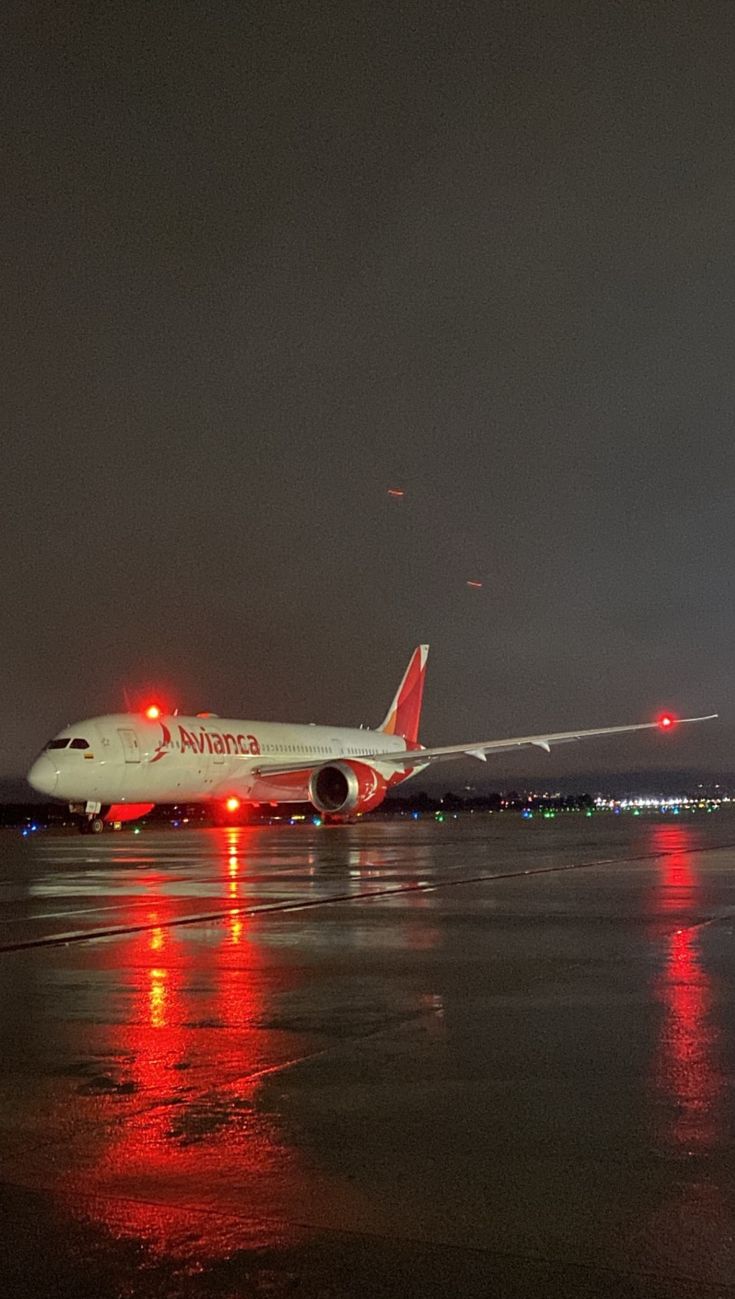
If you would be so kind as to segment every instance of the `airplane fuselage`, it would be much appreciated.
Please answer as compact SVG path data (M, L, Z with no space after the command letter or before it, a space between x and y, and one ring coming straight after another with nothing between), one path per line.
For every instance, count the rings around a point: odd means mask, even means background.
M143 718L136 714L115 714L89 719L62 730L38 757L29 776L31 784L49 795L72 803L127 804L217 800L232 796L251 801L307 801L309 778L315 767L341 760L359 760L362 754L406 751L405 739L374 730L250 721L211 716ZM396 772L395 764L383 768L374 759L370 764L390 785L408 777L412 771ZM276 774L259 773L260 764L296 766L303 759L305 769Z

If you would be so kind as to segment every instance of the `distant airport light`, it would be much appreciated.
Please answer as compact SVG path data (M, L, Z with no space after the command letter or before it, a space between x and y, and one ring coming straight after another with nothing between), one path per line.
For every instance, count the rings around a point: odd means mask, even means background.
M671 714L664 714L659 717L658 723L659 728L663 730L672 728L676 719Z
M235 797L231 797L226 800L225 806L226 811L231 813L237 811L240 807L240 800Z
M161 714L160 708L154 704L150 704L145 710L145 716L150 720L157 720Z

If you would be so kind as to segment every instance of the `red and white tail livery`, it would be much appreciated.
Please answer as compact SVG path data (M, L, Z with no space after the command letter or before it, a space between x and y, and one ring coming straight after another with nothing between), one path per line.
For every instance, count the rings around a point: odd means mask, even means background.
M207 712L193 716L164 715L154 706L142 714L124 713L92 718L65 728L46 745L27 776L36 791L66 801L80 816L83 830L100 831L105 820L116 821L143 815L156 803L219 802L232 807L242 803L279 802L310 802L326 819L347 820L378 807L390 789L433 763L469 756L485 761L492 752L535 746L550 752L552 745L595 737L671 726L672 718L638 724L479 741L431 748L421 746L418 737L429 646L416 647L383 723L376 730L224 719ZM684 718L683 723L710 719Z
M420 719L429 645L420 645L414 651L389 710L379 729L383 734L400 736L405 739L410 746L415 746L418 741Z

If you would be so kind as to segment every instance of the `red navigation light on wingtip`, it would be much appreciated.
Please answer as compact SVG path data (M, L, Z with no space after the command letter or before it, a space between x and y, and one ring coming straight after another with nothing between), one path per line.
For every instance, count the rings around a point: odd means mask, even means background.
M161 710L156 704L150 704L145 710L145 716L150 720L156 720L160 718L161 714Z
M226 811L231 813L237 811L240 807L240 800L235 797L230 797L226 800L225 805Z
M671 714L665 713L660 716L657 721L658 727L663 730L671 729L674 725L676 719Z

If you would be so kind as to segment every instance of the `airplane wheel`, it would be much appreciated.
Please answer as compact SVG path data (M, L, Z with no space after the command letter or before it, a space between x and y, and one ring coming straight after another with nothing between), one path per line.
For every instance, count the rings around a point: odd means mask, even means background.
M101 833L104 829L104 822L101 817L83 817L79 825L80 833L84 835L97 834Z

